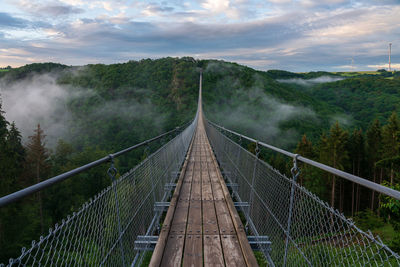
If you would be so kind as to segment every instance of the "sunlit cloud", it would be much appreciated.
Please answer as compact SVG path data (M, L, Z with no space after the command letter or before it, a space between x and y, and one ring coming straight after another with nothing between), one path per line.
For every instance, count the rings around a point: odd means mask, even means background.
M383 63L379 64L373 65L368 65L368 68L375 69L375 70L378 69L387 69L388 67L388 63ZM391 63L391 68L396 70L400 70L400 63Z

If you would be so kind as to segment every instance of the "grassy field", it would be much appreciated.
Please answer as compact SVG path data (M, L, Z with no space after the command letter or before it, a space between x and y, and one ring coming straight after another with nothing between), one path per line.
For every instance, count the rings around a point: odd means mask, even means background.
M377 75L381 74L381 72L375 71L356 71L354 72L331 72L334 74L340 75L344 77L351 77L361 75L367 74L368 75ZM390 72L393 73L394 73L394 71Z
M0 69L0 72L4 72L9 71L9 69Z

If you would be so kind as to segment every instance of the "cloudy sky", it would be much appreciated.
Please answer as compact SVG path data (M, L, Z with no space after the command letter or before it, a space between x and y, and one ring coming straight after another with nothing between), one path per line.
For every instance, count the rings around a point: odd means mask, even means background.
M58 62L70 65L82 65L90 63L107 63L123 62L133 59L190 56L197 58L211 58L237 62L260 70L275 69L284 69L294 71L326 70L333 71L368 70L387 67L388 55L388 43L392 42L392 63L394 68L400 69L400 0L365 0L361 1L333 0L178 0L171 1L74 0L0 0L0 68L8 65L17 66L35 62Z

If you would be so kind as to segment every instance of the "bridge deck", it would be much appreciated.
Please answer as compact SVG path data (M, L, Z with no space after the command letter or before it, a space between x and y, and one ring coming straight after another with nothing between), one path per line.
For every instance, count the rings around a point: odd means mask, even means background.
M204 266L240 266L257 266L256 260L247 239L244 229L219 169L205 132L203 121L200 115L196 132L183 168L162 228L159 239L151 260L150 266Z

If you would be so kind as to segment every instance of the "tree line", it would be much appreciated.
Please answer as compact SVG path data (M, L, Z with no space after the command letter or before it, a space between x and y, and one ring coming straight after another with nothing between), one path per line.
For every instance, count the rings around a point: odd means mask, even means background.
M344 129L336 122L327 133L322 133L318 141L313 144L304 134L297 145L295 152L303 156L355 175L400 191L400 119L394 111L383 126L379 120L373 121L364 133L361 128L357 128L350 132ZM366 228L373 229L377 220L391 225L395 233L391 241L391 247L398 252L400 251L400 201L382 195L374 191L334 175L329 174L309 165L301 163L301 173L298 182L306 188L315 193L341 212L358 220Z

